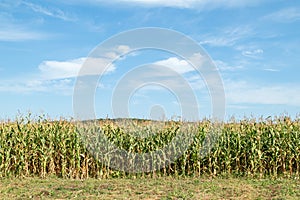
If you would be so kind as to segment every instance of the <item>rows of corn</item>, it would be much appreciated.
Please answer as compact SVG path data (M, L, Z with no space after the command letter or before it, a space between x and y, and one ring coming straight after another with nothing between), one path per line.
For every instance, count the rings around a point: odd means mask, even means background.
M282 176L299 177L300 169L300 118L292 119L288 117L280 117L272 119L258 120L241 120L228 122L216 125L208 120L204 120L196 123L180 122L158 122L142 120L117 121L107 120L98 121L91 126L87 123L81 123L79 127L73 120L60 120L54 121L41 117L34 119L30 117L21 117L16 120L0 122L0 177L13 176L23 177L28 176L38 176L42 177L53 176L68 178L85 178L89 177L100 178L139 176L144 177L170 176L197 176L206 175L211 176L226 175L272 177ZM167 146L166 151L161 151L161 157L165 158L177 154L176 160L158 162L160 158L156 157L152 168L140 168L146 170L130 171L128 164L129 156L134 161L136 156L146 154L150 155L152 151L157 152ZM121 156L117 157L109 156L110 162L106 162L105 155L109 155L107 151L96 150L104 146L108 143L127 152L126 158ZM187 148L180 149L183 143L189 144ZM114 168L114 163L118 164L119 168ZM132 165L137 164L132 161Z

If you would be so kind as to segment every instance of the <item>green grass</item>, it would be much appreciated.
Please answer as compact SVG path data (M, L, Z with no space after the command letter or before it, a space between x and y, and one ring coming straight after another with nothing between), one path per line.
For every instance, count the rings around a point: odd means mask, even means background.
M100 180L96 179L76 180L51 177L45 179L28 177L23 179L15 178L2 178L0 182L0 199L91 199L180 199L300 199L300 182L296 179L258 179L236 178L208 178L204 177L198 178L182 178L184 177L174 178L168 177L152 179L133 179L124 178L106 179Z

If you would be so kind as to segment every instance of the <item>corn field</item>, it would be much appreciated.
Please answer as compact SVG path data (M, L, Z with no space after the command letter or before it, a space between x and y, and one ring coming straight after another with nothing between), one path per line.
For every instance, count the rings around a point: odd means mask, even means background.
M0 177L15 176L19 177L32 176L38 176L42 177L55 176L66 178L100 178L123 177L194 176L206 175L211 176L227 175L259 177L276 177L280 176L299 177L300 167L300 118L292 119L284 116L272 119L255 119L233 120L221 124L213 145L205 151L208 135L214 128L214 124L208 120L196 122L177 122L173 121L161 122L146 120L132 120L119 122L115 120L99 120L93 128L102 133L102 137L96 136L92 130L90 135L91 126L76 126L75 121L62 119L54 121L41 117L35 118L29 116L20 117L13 121L6 121L0 122ZM184 136L177 141L188 142L188 149L181 152L177 159L172 162L155 163L158 170L132 173L122 170L117 170L96 159L103 155L94 155L88 148L98 148L98 144L104 138L111 143L133 155L147 153L163 148L169 142L184 129L188 130L184 133L194 132L190 141L184 141ZM179 143L174 142L171 153L178 150ZM122 158L115 158L115 162L122 163ZM87 133L83 136L79 133L83 131ZM93 147L89 146L92 142Z

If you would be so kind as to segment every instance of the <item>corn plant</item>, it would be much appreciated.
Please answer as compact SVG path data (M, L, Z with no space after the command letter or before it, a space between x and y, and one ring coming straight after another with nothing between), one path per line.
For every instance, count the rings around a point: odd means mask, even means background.
M269 176L276 177L280 176L299 177L300 167L300 118L292 119L286 116L276 117L272 119L253 119L233 120L219 124L218 134L212 134L215 130L215 124L207 119L197 122L184 122L170 121L162 122L147 120L98 120L92 123L82 123L79 127L75 121L63 119L57 120L51 120L44 117L21 116L14 120L0 121L0 177L15 176L21 177L28 176L36 176L45 177L53 175L66 178L86 178L91 177L95 178L128 177L133 176L137 177L182 176L199 176L203 175L216 176L220 175L255 176L262 177ZM150 162L149 157L145 157L145 164L155 171L147 170L137 173L128 173L128 162L135 165L139 155L150 154L157 150L155 162ZM116 147L128 152L127 157L117 156L109 156L109 151L112 146L105 147L107 151L90 151L96 148L104 148L102 144L107 141ZM189 143L188 149L181 149L183 143ZM177 160L167 160L173 155L177 155ZM117 163L121 167L117 169L111 167ZM169 144L169 149L161 150ZM179 140L173 140L180 134ZM194 134L190 138L187 134ZM101 138L97 133L101 133Z

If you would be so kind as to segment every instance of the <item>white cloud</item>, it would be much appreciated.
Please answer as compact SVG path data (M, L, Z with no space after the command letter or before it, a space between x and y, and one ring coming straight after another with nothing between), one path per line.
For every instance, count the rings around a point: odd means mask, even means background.
M124 45L120 45L108 51L109 55L97 58L90 57L85 59L85 57L64 61L54 61L56 60L43 61L38 67L39 73L26 78L26 77L21 80L16 78L16 80L4 81L0 82L0 91L5 92L23 93L36 92L48 92L61 93L67 95L72 94L74 85L74 78L80 75L80 76L91 75L99 75L102 71L106 74L115 71L115 66L110 62L119 56L130 51L130 47ZM105 87L102 85L98 85L98 87Z
M38 68L39 68L41 75L42 78L45 79L58 79L65 78L76 77L85 59L86 58L80 58L76 59L67 61L45 61L40 64Z
M153 63L153 66L149 65L148 67L144 68L136 68L128 74L128 77L126 76L127 83L122 86L126 88L141 86L146 83L151 83L152 85L144 88L145 91L152 90L160 90L164 89L160 85L166 86L167 88L171 88L175 90L184 92L188 89L197 90L198 92L203 89L206 89L206 83L198 72L186 60L175 57L170 57L164 60L160 60ZM199 54L193 54L189 59L198 66L201 67L207 62L207 58ZM212 82L215 77L208 75L208 79ZM214 71L210 71L206 71L209 73ZM154 65L161 65L161 67ZM159 84L157 85L153 83Z
M104 58L77 58L79 59L75 59L67 61L45 61L40 64L39 67L40 72L43 79L51 80L54 79L73 78L78 76L80 71L83 66L83 65L86 60L89 64L90 68L79 75L98 75L100 71L105 70L106 66L109 65L108 70L107 68L106 73L111 72L115 70L115 66L109 63L109 60L108 60Z
M285 22L287 23L295 21L300 20L300 7L291 7L289 8L285 8L278 11L272 13L263 17L263 19L276 21L279 22Z
M210 84L219 83L216 76L218 72L215 72L214 68L210 68L215 64L216 68L224 71L234 71L243 68L240 66L230 66L224 62L220 61L216 61L212 63L211 62L208 57L204 56L199 53L190 56L189 60L194 64L201 70L197 70L185 60L175 57L171 57L167 59L155 62L154 64L158 64L167 67L176 72L180 76L187 81L194 90L200 90L205 89L208 83ZM176 88L180 88L182 86L180 81L178 85L174 80L179 78L174 75L176 74L171 74L167 71L163 69L159 70L158 68L155 73L151 71L151 76L155 76L159 80L163 79L172 85ZM206 79L205 81L201 75L205 75Z
M130 47L125 45L120 45L110 50L112 51L107 51L107 53L101 57L97 58L89 57L88 58L84 57L71 60L63 61L46 61L42 62L39 66L40 74L40 78L48 80L56 79L73 78L78 76L91 75L98 75L103 72L106 73L112 72L115 70L115 66L111 62L115 59L119 57L120 55L125 54L130 51Z
M67 95L71 95L73 91L74 83L74 79L78 76L81 69L85 61L87 61L89 67L88 70L84 70L80 75L99 75L99 71L104 70L109 63L107 59L101 58L80 58L67 61L46 61L42 62L39 66L39 73L36 78L31 80L27 80L23 82L18 82L9 86L5 87L6 89L2 89L2 91L7 89L11 90L15 92L48 92L61 93ZM115 66L110 64L105 73L111 72L115 70ZM99 85L100 87L104 87L103 85Z
M116 52L120 54L124 54L129 52L131 50L129 46L125 45L120 45L116 48Z
M143 87L143 90L147 91L150 90L162 90L164 87L167 88L178 91L185 91L188 87L183 74L177 72L173 70L171 66L165 66L165 67L153 65L146 65L148 66L139 67L135 68L124 76L118 84L119 84L120 91L125 91L132 90L129 88L134 88ZM168 58L165 62L171 62ZM179 67L179 71L183 72Z
M154 64L162 65L169 68L173 70L179 74L185 74L191 72L195 72L196 70L193 65L198 69L203 68L204 70L203 66L210 67L212 64L207 56L200 53L194 53L188 58L187 59L189 60L180 59L176 57L171 57L167 59L154 62ZM191 64L187 61L189 61L193 64Z
M183 74L189 72L195 71L195 69L185 60L179 59L176 57L171 57L167 59L155 62L154 64L161 65L162 65L171 69L175 71L180 74Z

